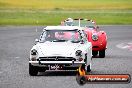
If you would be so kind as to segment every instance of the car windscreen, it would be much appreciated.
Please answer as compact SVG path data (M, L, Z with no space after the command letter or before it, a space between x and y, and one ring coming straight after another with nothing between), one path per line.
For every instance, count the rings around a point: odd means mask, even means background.
M65 22L64 25L67 26L75 26L86 27L91 29L95 29L95 26L93 22L91 21L84 20L80 20L80 23L79 20L73 20L73 22Z
M43 32L40 38L40 42L50 41L51 42L65 42L69 41L75 43L76 43L80 42L81 38L80 33L76 30L59 30L56 29L52 30L47 30Z

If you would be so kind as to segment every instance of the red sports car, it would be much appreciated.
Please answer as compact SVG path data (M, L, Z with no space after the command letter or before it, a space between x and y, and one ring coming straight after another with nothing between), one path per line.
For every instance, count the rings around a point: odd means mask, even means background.
M85 30L84 30L87 35L88 40L92 43L92 53L93 57L97 56L99 52L99 57L102 58L106 57L105 56L105 51L107 47L107 36L105 32L104 31L100 31L98 26L97 26L95 21L87 19L76 19L68 18L68 19L61 22L61 25L74 26L86 27L85 28Z

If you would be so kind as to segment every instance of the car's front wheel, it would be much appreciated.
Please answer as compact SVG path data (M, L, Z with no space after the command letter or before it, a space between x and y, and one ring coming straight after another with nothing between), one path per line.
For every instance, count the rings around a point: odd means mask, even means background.
M97 56L98 52L99 51L92 51L92 53L93 57Z
M30 62L29 65L29 74L32 76L36 76L38 74L38 70L37 67L36 67L32 65L31 64Z
M100 52L99 50L99 56L100 58L104 58L105 56L105 50L101 50Z

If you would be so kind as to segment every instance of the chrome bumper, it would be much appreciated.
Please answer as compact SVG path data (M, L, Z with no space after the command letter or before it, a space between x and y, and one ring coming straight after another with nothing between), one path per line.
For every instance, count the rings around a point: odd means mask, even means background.
M80 61L29 61L29 63L31 63L33 65L46 65L59 64L72 64L70 65L79 64L85 64L85 62L84 61L78 62Z

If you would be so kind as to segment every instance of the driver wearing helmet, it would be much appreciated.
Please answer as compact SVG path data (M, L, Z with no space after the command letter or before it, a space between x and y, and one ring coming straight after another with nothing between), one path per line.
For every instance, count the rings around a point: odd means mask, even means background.
M67 26L73 26L73 19L71 18L67 18L69 19L65 20Z

